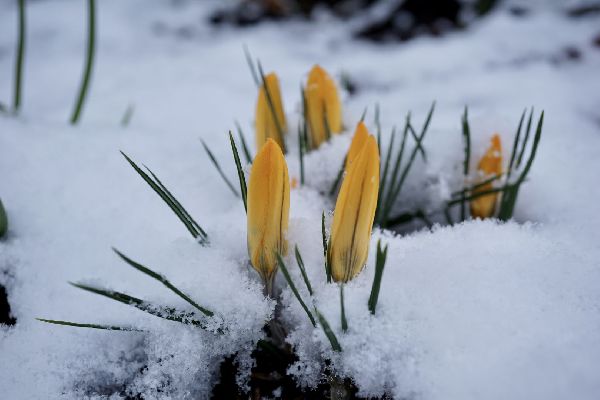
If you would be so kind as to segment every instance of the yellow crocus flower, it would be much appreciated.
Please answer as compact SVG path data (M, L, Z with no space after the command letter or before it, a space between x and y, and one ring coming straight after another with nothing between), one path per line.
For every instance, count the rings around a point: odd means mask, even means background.
M285 149L284 137L283 136L287 130L287 124L283 106L278 77L275 73L269 73L264 78L267 90L266 91L264 83L260 86L256 105L255 128L256 148L260 150L270 137L275 140L281 149ZM269 97L272 103L272 107L269 101Z
M250 174L247 196L247 244L251 263L264 281L267 293L270 293L277 266L276 251L283 256L287 253L287 241L285 237L289 220L290 194L289 177L286 161L280 148L274 140L269 138L264 145L254 160Z
M307 122L311 148L315 149L323 142L327 140L329 133L334 134L341 132L342 128L342 108L337 89L335 83L325 70L316 64L309 73L307 83L304 91L305 99L305 115Z
M370 134L364 123L360 121L357 126L349 149L346 158L345 167L346 172L349 166L353 160L357 157Z
M502 173L502 151L500 135L496 134L491 138L491 143L485 154L480 160L478 166L478 173L483 180ZM470 202L471 215L475 218L488 218L493 216L495 211L498 194L496 192L476 198ZM491 182L477 189L474 194L492 189L494 184Z
M356 158L349 166L347 173L344 179L336 202L327 256L333 280L337 282L347 282L359 274L366 262L377 203L379 187L379 170L380 164L378 147L374 137L369 135Z

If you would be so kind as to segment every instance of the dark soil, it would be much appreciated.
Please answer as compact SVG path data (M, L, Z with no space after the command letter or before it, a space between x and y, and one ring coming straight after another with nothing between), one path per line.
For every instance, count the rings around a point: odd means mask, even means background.
M12 325L16 325L16 320L11 314L10 304L8 302L7 293L4 286L0 285L0 324Z
M325 382L318 385L316 389L310 391L299 388L291 377L286 374L286 370L297 359L289 349L283 350L260 346L253 354L257 365L252 371L250 383L250 392L246 393L237 386L235 379L237 368L233 357L227 359L222 363L220 372L221 376L219 383L213 388L212 399L254 399L258 400L264 397L268 397L289 400L318 400L330 398L329 385ZM350 380L345 380L346 386L351 388L350 399L363 399L356 395L357 389Z

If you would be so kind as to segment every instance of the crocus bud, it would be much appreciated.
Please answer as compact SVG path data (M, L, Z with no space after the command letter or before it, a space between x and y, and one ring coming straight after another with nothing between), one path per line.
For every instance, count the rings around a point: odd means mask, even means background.
M289 220L290 192L288 170L286 161L280 148L274 140L269 138L254 160L250 174L247 196L247 242L250 259L252 265L263 279L269 294L277 266L276 252L284 256L287 251L287 242L285 237Z
M256 107L255 126L256 136L256 143L257 149L261 149L269 138L275 140L281 149L285 149L285 145L283 135L287 130L287 124L284 112L278 78L275 73L270 73L264 77L267 91L264 84L260 86Z
M349 166L353 160L357 157L370 134L364 123L360 121L357 126L349 149L346 158L345 167L346 172Z
M328 262L333 280L337 282L347 282L356 276L363 268L367 258L371 234L377 203L379 187L379 168L380 164L378 147L374 137L369 135L356 158L351 163L342 184L336 203L327 254Z
M317 148L320 144L328 139L330 134L335 134L341 132L342 128L342 110L340 101L335 83L325 70L316 64L309 73L308 79L304 93L305 97L305 110L310 140L310 145L313 149Z
M491 138L491 144L484 155L480 160L478 166L478 174L481 181L502 173L502 151L500 135L496 134ZM488 218L493 216L495 211L498 194L496 192L473 199L470 203L471 215L475 218ZM493 188L493 183L490 182L477 189L474 194L489 190Z

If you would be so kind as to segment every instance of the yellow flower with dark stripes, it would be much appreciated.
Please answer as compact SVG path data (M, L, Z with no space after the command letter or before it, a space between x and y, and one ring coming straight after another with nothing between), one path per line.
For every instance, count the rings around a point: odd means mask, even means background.
M345 167L346 172L349 166L353 160L357 157L365 143L370 134L364 123L360 121L357 126L349 149L346 158Z
M265 76L266 90L264 83L260 86L256 105L255 128L256 148L260 150L270 137L277 142L281 149L285 149L284 135L287 130L287 124L283 106L278 77L275 73L270 73Z
M277 267L276 252L284 256L287 252L287 246L286 233L288 228L290 200L289 176L286 161L280 148L274 140L269 138L254 160L250 174L247 196L247 244L251 263L262 278L269 293Z
M374 137L369 134L356 158L350 164L338 195L335 207L330 239L328 247L327 257L333 280L337 282L347 282L356 276L364 267L368 254L371 234L377 203L379 187L379 170L380 164L378 147Z
M478 173L480 181L484 180L502 173L502 149L500 136L496 134L491 138L491 143L485 154L480 160L478 166ZM471 215L475 218L489 218L493 216L495 211L498 193L493 193L473 199L470 203ZM493 183L490 182L477 189L474 194L480 193L489 190L493 188Z
M327 140L331 134L336 134L342 131L342 109L337 88L333 80L324 69L316 64L309 73L307 83L304 91L305 101L305 110L310 142L310 147L314 149L320 146L320 144Z

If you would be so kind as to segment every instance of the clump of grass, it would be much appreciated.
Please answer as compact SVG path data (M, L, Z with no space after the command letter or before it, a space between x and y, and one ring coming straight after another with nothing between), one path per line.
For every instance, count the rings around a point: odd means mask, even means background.
M181 204L171 193L148 167L145 167L148 173L144 171L132 160L125 153L121 152L127 161L151 188L169 207L176 215L193 237L202 245L208 245L208 236L204 229L196 222Z
M460 205L461 210L460 219L462 221L468 218L463 210L466 208L466 203L491 194L497 194L501 197L494 216L503 222L513 218L519 191L525 181L534 161L541 137L543 128L544 112L540 113L531 145L529 146L531 135L533 125L532 123L534 111L532 107L529 113L527 125L524 131L524 137L521 141L523 122L528 110L524 111L520 119L514 138L509 164L505 172L488 178L474 185L465 187L460 191L453 193L452 197L446 204L446 214L450 216L450 209L455 206ZM469 139L469 127L466 108L462 119L463 133L466 144ZM465 151L464 172L468 167L468 159L470 155L470 147L465 144ZM492 189L481 190L490 184L497 184ZM525 162L524 156L528 147L529 147L529 154Z
M103 288L96 286L79 283L70 283L72 286L91 293L102 296L121 303L126 304L157 317L172 321L179 322L183 324L196 326L203 329L207 329L205 321L198 319L194 312L182 311L173 307L152 303L124 293ZM166 278L147 267L131 259L116 249L113 249L118 256L130 266L161 283L167 288L184 300L205 317L213 317L215 313L200 305L179 289ZM39 321L59 325L108 330L131 331L142 331L138 328L97 324L83 323L38 318ZM221 329L217 333L224 333Z

